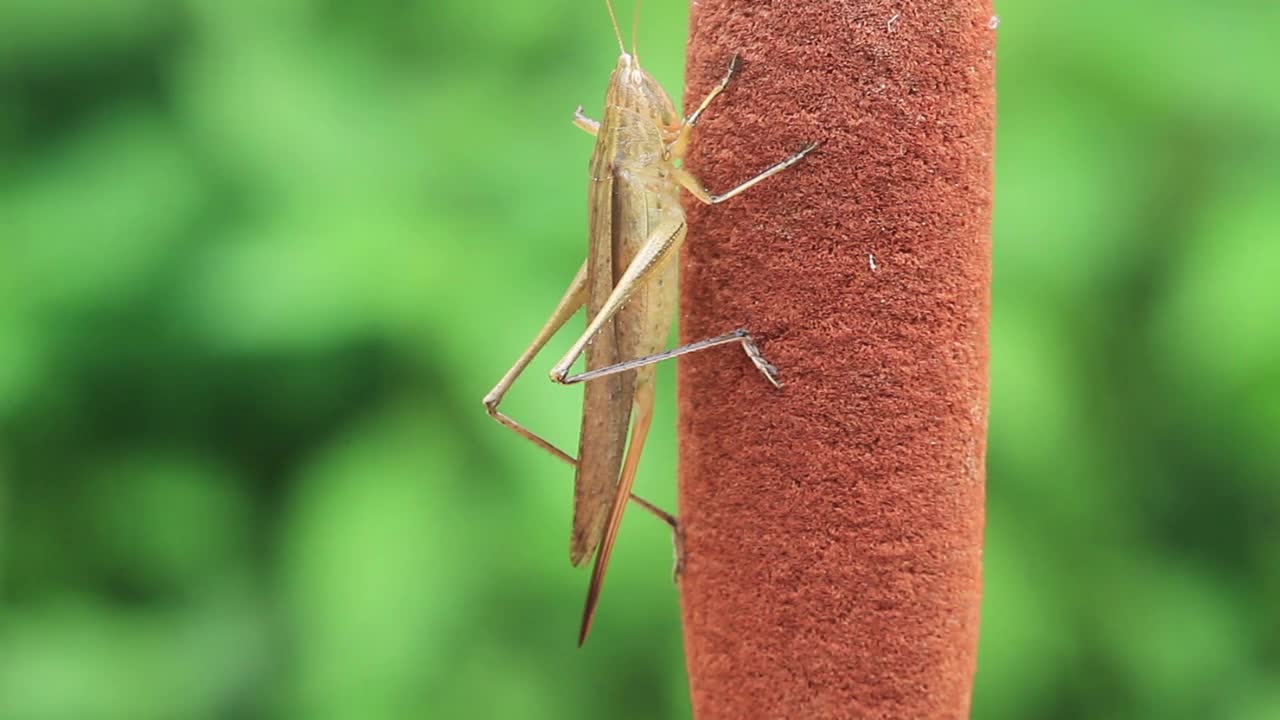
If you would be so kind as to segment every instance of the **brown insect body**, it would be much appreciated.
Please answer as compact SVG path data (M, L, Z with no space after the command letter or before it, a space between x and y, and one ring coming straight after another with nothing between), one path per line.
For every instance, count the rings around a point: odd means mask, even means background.
M588 257L552 313L529 346L483 400L487 412L492 418L575 468L574 512L570 548L571 563L580 565L596 553L580 631L579 645L588 633L622 516L629 501L636 502L674 528L679 569L680 535L676 518L630 493L652 418L654 402L654 363L726 344L739 344L756 368L775 386L780 386L774 368L762 357L752 337L744 329L663 351L677 305L675 256L687 232L680 197L681 187L706 204L722 203L792 165L816 147L814 143L723 194L713 196L693 176L675 164L683 157L694 124L713 99L723 91L738 66L735 56L722 80L691 114L681 119L667 93L625 48L614 19L620 54L607 89L603 119L598 123L576 112L573 122L597 138L590 165ZM498 410L504 395L545 344L585 304L588 327L550 371L551 380L563 384L584 383L584 398L577 459ZM586 371L572 376L568 372L580 354L586 357Z
M657 230L667 235L663 253L653 253L648 282L635 288L611 320L595 334L585 349L587 370L613 365L622 360L655 354L665 346L676 307L676 264L670 260L685 234L684 213L680 203L679 184L671 179L672 147L681 125L670 98L630 54L622 53L612 75L590 165L587 317L597 318L627 270ZM654 400L654 366L649 365L585 382L583 418L580 435L580 455L575 478L575 502L570 561L580 565L599 545L617 496L627 497L634 474L621 475L626 434L634 405L638 413L630 451L638 459ZM612 538L601 549L606 562Z

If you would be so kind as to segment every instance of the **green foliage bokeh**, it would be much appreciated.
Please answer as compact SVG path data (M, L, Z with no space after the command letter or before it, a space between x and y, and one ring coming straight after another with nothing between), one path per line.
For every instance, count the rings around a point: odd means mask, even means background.
M567 566L569 476L566 468L487 420L478 402L542 322L584 253L585 169L591 141L567 122L573 106L597 109L616 50L601 3L339 0L0 0L0 718L685 718L688 701L666 529L637 513L626 524L593 640L580 652L573 644L586 575ZM1280 718L1280 107L1277 2L1007 2L1001 4L987 584L974 718ZM510 413L571 448L576 394L539 380L565 337L508 400ZM644 63L670 87L679 87L687 8L679 1L649 0L640 26ZM674 506L673 374L669 366L640 486L659 504Z

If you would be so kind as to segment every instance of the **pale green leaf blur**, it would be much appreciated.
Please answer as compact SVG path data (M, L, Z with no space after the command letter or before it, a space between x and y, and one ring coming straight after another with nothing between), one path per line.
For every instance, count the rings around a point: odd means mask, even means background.
M573 647L586 576L567 564L570 476L566 468L484 417L479 401L543 321L585 252L585 171L591 140L568 123L575 105L597 112L616 49L601 3L579 0L479 3L457 0L0 0L0 719L688 718L689 711L670 547L664 527L639 513L629 515L591 642ZM991 430L986 591L974 718L1261 719L1280 718L1280 3L1264 0L1045 3L1001 1ZM567 337L558 339L508 400L509 413L572 448L578 393L544 381ZM687 8L680 0L647 0L639 33L643 61L670 89L680 87ZM659 505L674 506L673 369L664 367L656 425L638 486Z

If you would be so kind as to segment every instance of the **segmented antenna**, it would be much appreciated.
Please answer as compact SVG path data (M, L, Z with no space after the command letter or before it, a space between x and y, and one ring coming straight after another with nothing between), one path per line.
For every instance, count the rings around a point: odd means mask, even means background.
M639 63L638 52L638 24L641 4L641 0L635 0L633 11L632 42L632 55Z
M605 0L607 8L620 51L621 54L626 54L626 51L614 10L612 5L611 0Z

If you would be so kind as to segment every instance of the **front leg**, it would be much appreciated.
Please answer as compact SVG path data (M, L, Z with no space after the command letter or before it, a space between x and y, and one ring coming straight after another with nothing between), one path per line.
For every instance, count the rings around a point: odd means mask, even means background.
M578 127L593 136L597 135L601 123L583 114L583 108L580 104L575 110L573 116L573 123Z
M674 158L682 158L686 152L691 132L701 115L718 95L724 91L740 66L739 55L735 54L731 59L726 73L719 83L709 92L694 112L687 116L683 121L671 146L671 153Z

